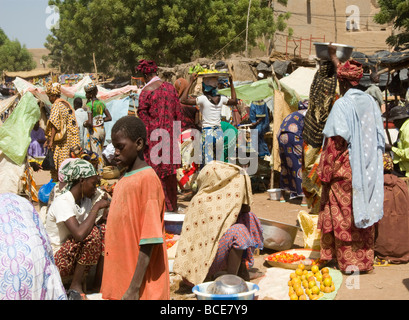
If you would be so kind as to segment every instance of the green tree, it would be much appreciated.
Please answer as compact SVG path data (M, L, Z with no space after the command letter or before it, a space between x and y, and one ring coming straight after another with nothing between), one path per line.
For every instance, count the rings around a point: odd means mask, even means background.
M59 29L52 29L52 35L48 37L46 46L51 52L50 56L54 66L60 66L63 72L94 72L93 55L99 72L110 74L120 71L127 72L133 71L140 58L153 59L162 65L172 65L187 62L196 57L206 57L227 55L234 52L243 52L245 45L245 33L249 0L129 0L50 0L48 4L58 6L60 10L60 18ZM284 31L286 27L285 21L289 15L282 15L275 21L273 8L268 4L272 1L252 0L249 23L248 38L249 46L256 46L258 38L263 35L271 38L276 30ZM286 4L288 0L279 0L280 3Z
M378 4L381 10L374 16L374 21L379 24L385 24L392 23L394 29L400 33L394 33L386 39L386 43L391 46L400 46L409 43L409 1L405 0L378 0Z
M28 71L34 69L36 66L31 53L26 49L25 45L21 46L20 42L18 40L10 41L1 28L0 29L0 71L4 70L12 72L17 71Z
M2 29L0 27L0 46L1 46L8 40L9 40L8 38Z

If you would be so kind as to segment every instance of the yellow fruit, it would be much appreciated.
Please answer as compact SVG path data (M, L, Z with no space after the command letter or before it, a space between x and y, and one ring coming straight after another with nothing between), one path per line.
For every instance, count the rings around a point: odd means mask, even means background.
M298 268L297 268L295 272L297 276L302 276L303 274L303 270Z
M323 281L324 286L329 287L332 285L332 279L330 278L325 278Z
M307 296L304 294L300 296L299 295L299 300L307 300Z
M319 267L317 265L313 265L311 268L311 270L314 274L318 272L319 271Z
M321 269L321 272L322 274L329 273L329 269L326 267L325 267Z
M298 300L298 298L297 294L294 293L290 295L290 300Z
M294 292L295 290L296 292L297 288L302 288L301 284L297 284L299 283L293 285Z
M330 289L331 287L331 292L334 291L335 291L335 286L333 282L331 286Z
M304 294L304 290L300 287L299 287L297 288L296 288L295 292L299 297Z
M308 286L311 290L314 286L316 286L316 282L314 281L309 281Z
M316 280L319 282L323 281L322 280L322 274L319 272L318 271L315 275Z
M323 292L328 293L332 292L331 287L324 287L324 288Z
M323 291L322 293L321 291L318 295L319 298L323 297L324 295Z
M296 278L297 276L298 275L294 272L290 274L290 279Z
M317 287L316 285L312 287L311 290L312 294L319 294L320 292L320 288L319 290L318 285Z
M302 282L302 286L305 288L308 288L308 281L307 280L303 280Z
M296 284L300 285L301 283L301 279L297 277L295 279L294 277L291 281L294 287L295 283Z
M308 272L308 270L304 269L303 272L303 274L307 276Z
M322 276L323 279L327 278L331 278L331 275L328 273L324 273Z
M312 294L310 297L311 300L318 300L319 298L319 296L315 294L316 295Z
M326 288L321 282L320 289L322 291L324 291L325 287Z
M311 276L310 276L306 279L309 281L315 281L315 277Z
M292 286L292 280L289 280L288 282L288 286Z
M301 281L307 280L306 275L303 274L301 277Z
M306 295L310 296L311 294L311 289L307 288L305 290Z
M301 269L303 272L305 268L305 265L301 263L298 265L298 269Z

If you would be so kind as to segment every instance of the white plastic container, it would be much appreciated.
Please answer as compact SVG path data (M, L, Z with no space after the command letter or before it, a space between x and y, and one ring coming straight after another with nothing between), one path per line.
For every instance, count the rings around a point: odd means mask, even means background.
M269 192L270 200L280 200L282 190L278 188L276 189L271 189L267 190L268 194Z

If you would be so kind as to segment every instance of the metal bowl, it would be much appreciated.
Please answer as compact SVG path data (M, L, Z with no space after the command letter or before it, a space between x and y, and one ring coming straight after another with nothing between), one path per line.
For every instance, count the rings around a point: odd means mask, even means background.
M241 293L246 292L249 290L247 285L245 281L241 278L237 276L228 274L218 277L207 289L207 293L221 295L228 295Z
M263 237L264 239L263 244L265 248L271 249L279 251L287 250L291 248L295 240L299 227L292 225L271 220L259 218L263 229Z
M336 55L341 62L345 62L346 61L351 57L354 47L352 46L347 45L343 44L333 43L331 44L336 47ZM330 57L328 53L328 49L329 43L321 43L315 42L316 56L321 59L324 60L330 60Z

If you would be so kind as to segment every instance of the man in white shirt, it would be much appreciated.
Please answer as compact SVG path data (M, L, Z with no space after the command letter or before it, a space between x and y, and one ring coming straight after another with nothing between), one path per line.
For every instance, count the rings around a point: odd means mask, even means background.
M217 94L218 77L209 76L203 79L202 86L203 95L196 98L188 98L188 93L191 89L198 76L197 74L192 74L189 85L184 91L181 97L181 103L187 105L193 106L198 105L202 116L202 167L207 163L213 160L219 160L223 161L224 153L224 145L223 132L221 126L221 113L223 105L237 105L237 100L231 74L229 77L229 84L231 91L231 98Z
M84 134L86 134L83 124L84 122L88 120L88 115L87 111L83 108L83 103L82 98L79 97L75 98L73 103L74 105L75 112L75 116L77 121L77 125L79 126L79 134L80 138L81 148L85 148L84 138Z

